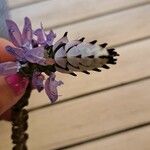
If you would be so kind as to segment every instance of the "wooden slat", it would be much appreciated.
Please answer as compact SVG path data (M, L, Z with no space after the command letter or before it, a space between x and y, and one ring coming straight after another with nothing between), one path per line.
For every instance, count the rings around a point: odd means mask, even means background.
M150 65L150 59L149 61L150 51L149 49L150 45L150 39L143 41L129 45L121 47L120 47L116 50L120 53L120 57L117 65L112 67L110 70L104 70L100 73L92 73L89 76L81 73L78 73L78 77L73 77L69 75L66 75L58 74L57 78L63 80L64 84L63 86L59 87L59 94L63 96L58 97L60 101L66 98L92 91L113 85L121 82L125 82L129 80L134 80L135 78L139 78L145 76L150 75L150 70L148 69ZM48 99L45 93L43 91L41 94L34 91L30 100L30 108L34 106L38 106L42 104L49 103Z
M57 105L44 109L30 113L29 134L30 134L29 145L29 149L37 149L48 150L53 149L80 142L93 138L107 134L133 126L139 124L141 124L150 120L150 107L149 94L150 80L146 80L135 84L128 85L118 89L114 89L100 94L97 94L69 102ZM0 139L7 139L10 133L8 129L7 132L4 125L4 130L2 126L1 129ZM10 147L9 140L0 140L3 142L2 149L9 149ZM6 126L7 130L8 128L7 124Z
M150 35L150 29L149 31L150 23L150 19L149 15L150 11L150 4L147 5L143 6L134 8L129 10L123 11L102 17L100 17L82 22L56 29L54 31L59 34L59 37L64 34L65 30L66 31L70 32L68 36L72 39L76 39L85 36L88 41L96 39L100 42L107 42L111 45L115 45L129 41Z
M0 121L0 150L11 150L12 146L10 138L11 134L10 136L11 132L11 128L9 123L8 122Z
M150 109L149 92L150 80L138 84L132 85L125 87L100 94L98 94L80 99L79 101L74 101L53 107L41 110L31 114L29 127L30 139L29 143L30 149L42 149L44 150L51 149L81 141L90 138L113 132L115 130L119 130L123 128L149 120L150 116ZM38 146L37 141L40 141ZM43 137L42 139L39 137Z
M8 6L10 9L14 9L20 7L21 7L35 3L39 2L41 0L7 0L8 4Z
M51 1L46 1L38 3L34 3L34 4L12 10L10 13L12 17L13 21L14 20L21 25L22 25L24 16L28 16L32 18L33 25L35 28L39 27L40 22L42 21L45 27L50 27L57 26L61 24L65 24L74 21L80 20L91 17L104 14L110 12L126 8L138 5L149 2L149 0L134 0L130 1L122 0L106 0L108 1L103 0L99 1L99 0L72 0L60 0L62 1L56 0L49 0ZM18 1L19 3L23 3L22 1Z
M89 143L81 146L77 146L73 148L65 149L68 150L101 150L149 150L150 148L150 126L143 128L129 132L115 136L116 137L111 137L104 140L98 140L95 142Z

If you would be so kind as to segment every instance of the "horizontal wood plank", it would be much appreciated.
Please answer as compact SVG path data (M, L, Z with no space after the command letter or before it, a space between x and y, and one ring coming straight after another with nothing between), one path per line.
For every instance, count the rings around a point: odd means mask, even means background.
M66 103L45 109L34 112L30 114L30 121L29 128L30 138L29 143L30 149L44 149L42 150L52 149L74 143L79 142L102 135L110 133L114 131L141 123L150 120L150 109L149 92L150 80L147 81L113 90L100 94L96 94L92 96L88 96L77 101L76 100ZM39 137L43 137L42 139Z
M58 35L59 39L67 30L69 32L68 37L72 39L77 39L82 37L86 37L86 40L90 41L93 40L97 39L99 42L104 43L102 42L107 42L111 45L116 45L136 39L150 35L150 29L149 31L150 23L150 19L149 15L150 11L150 4L147 5L130 9L129 10L123 11L102 17L97 17L97 18L85 21L55 29L54 31L60 35Z
M59 90L59 94L62 96L59 96L59 101L61 101L67 98L81 94L99 89L101 89L119 83L124 82L145 76L150 75L150 70L145 68L149 68L150 64L149 55L150 57L150 49L149 51L150 43L150 39L147 40L120 47L119 46L117 50L120 55L119 60L117 65L113 66L112 66L110 70L105 70L103 69L101 73L99 73L91 72L91 75L86 75L82 73L78 73L78 77L73 77L69 75L65 75L63 74L57 73L57 79L61 79L64 83L64 85L58 88ZM44 92L40 93L34 91L30 99L30 103L29 108L39 106L43 104L49 103L49 101L45 93Z
M48 28L49 27L60 26L60 25L72 22L77 21L95 16L96 16L119 10L138 5L149 2L149 0L134 0L130 1L122 0L106 0L108 1L103 0L99 1L100 0L66 0L60 0L62 1L56 0L52 0L48 1L42 1L38 3L34 3L34 4L23 7L18 8L10 11L11 18L21 25L23 24L23 19L25 16L29 16L32 20L33 24L34 29L35 28L39 27L41 20L43 23L44 27ZM26 3L21 1L17 1L17 3ZM25 2L28 3L28 2L29 1Z
M79 146L78 146L71 148L65 149L68 150L99 150L97 149L104 150L149 150L150 148L150 128L149 126L144 128L143 128L128 132L115 136L107 138L107 139L102 140L98 140L94 142L92 142Z
M34 3L41 2L40 0L7 0L9 9L15 9L19 7L22 7L27 6ZM43 1L44 1L45 0L43 0Z
M97 94L69 102L57 105L44 109L30 113L29 126L28 132L30 136L28 144L30 149L39 149L46 150L55 149L59 147L63 147L67 145L73 144L94 138L100 136L124 129L129 127L149 121L150 115L150 109L149 92L150 80L146 80L135 84L128 85L118 89L114 89L100 94ZM10 149L10 141L4 139L8 139L10 132L8 124L3 123L1 127L1 132L0 137L2 144L2 149Z
M11 150L12 146L11 141L11 137L10 139L11 135L11 124L7 122L1 121L0 122L0 150Z

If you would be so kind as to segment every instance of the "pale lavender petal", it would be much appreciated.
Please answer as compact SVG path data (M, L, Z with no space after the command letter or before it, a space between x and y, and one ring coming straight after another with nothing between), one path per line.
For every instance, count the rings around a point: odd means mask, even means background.
M45 84L45 91L52 103L54 103L58 98L58 94L57 87L63 84L63 82L61 81L56 81L55 78L56 77L54 73L52 73L46 81Z
M18 71L18 63L17 62L13 62L9 61L9 62L0 63L0 75L7 75L16 74Z
M46 35L47 43L49 46L53 44L54 38L56 38L56 34L52 31L50 31L49 34Z
M42 45L45 45L46 43L46 36L44 31L42 27L36 30L35 31L34 33L37 37L37 42Z
M33 88L37 89L39 93L40 92L44 89L44 83L43 85L44 77L41 73L42 72L35 72L32 77L32 82Z
M31 43L32 37L32 28L30 19L27 17L25 17L24 22L24 26L22 36L24 45L26 43Z
M18 47L21 47L23 42L22 41L22 36L20 31L18 27L15 22L14 22L11 20L6 20L6 22L8 29L9 35L13 44Z
M42 65L46 65L46 59L44 57L44 48L42 47L37 47L35 48L34 48L30 50L25 53L25 59L32 63L36 63Z
M6 46L6 48L7 52L14 56L17 60L21 61L25 61L25 56L24 58L25 54L24 55L25 51L23 49L19 48L12 47L10 46Z

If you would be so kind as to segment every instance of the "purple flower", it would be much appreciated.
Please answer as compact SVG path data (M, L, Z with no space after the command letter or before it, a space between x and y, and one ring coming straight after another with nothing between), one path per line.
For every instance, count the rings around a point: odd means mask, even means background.
M0 75L9 75L16 74L18 72L19 68L19 63L18 62L14 62L10 61L8 62L0 63Z
M44 47L40 46L40 47L33 48L32 50L26 52L25 55L25 59L30 62L32 63L36 63L42 65L47 65L46 61L47 63L47 59L45 58L44 57L44 50L45 52Z
M52 45L53 42L55 37L56 37L56 34L52 31L50 31L47 35L45 32L41 23L41 28L40 28L36 30L35 29L34 35L38 36L37 37L37 40L38 44L45 46L46 45L50 45L48 46Z
M24 25L23 32L22 32L23 46L24 46L27 47L25 46L30 47L31 46L32 48L32 40L33 36L32 31L32 27L30 19L27 17L25 17L24 22L25 22Z
M6 22L8 29L9 35L12 42L16 47L23 48L25 50L32 49L32 42L31 44L33 34L32 33L31 21L30 20L28 17L25 17L24 21L24 25L23 32L21 33L17 25L14 21L10 20L6 20Z
M12 42L16 47L17 48L10 46L6 46L6 50L12 55L19 61L23 61L24 62L26 61L25 54L28 51L32 49L32 35L33 37L31 23L29 18L25 17L24 22L23 32L21 33L16 23L11 20L6 20L7 28L8 26L8 31L10 38Z
M49 77L47 79L45 83L45 86L43 83L45 78L44 77L41 72L35 72L33 73L32 82L33 88L37 89L39 93L40 92L45 88L45 91L52 103L54 103L58 98L58 94L57 87L63 84L63 82L61 81L56 81L55 79L56 75L53 73L51 73Z
M40 92L44 89L44 86L43 82L45 78L44 77L41 73L42 72L34 72L32 78L32 84L33 88L37 89L39 93Z
M21 48L17 48L9 46L6 46L6 48L7 52L8 52L16 58L16 60L26 62L25 53L25 51Z
M63 82L61 81L56 81L55 79L56 75L53 73L52 72L47 80L46 79L45 86L45 91L52 103L54 103L58 98L58 94L57 87L63 84Z
M33 40L32 28L30 19L26 17L25 16L24 26L22 34L21 33L16 23L11 20L6 20L7 25L10 37L12 42L16 47L17 48L10 46L6 46L6 50L12 55L19 61L27 62L28 61L32 63L37 63L41 65L45 65L46 63L46 59L44 57L44 48L42 47L33 48L32 42Z
M41 69L42 67L40 65L44 66L43 67L45 71L45 65L53 65L55 62L53 58L48 58L46 55L45 51L45 46L49 45L50 47L53 43L54 39L56 36L53 31L51 31L47 34L45 33L41 23L41 28L35 30L34 35L32 28L30 19L27 17L25 17L23 30L21 33L17 25L14 21L10 20L6 20L6 23L8 28L8 32L11 40L14 45L14 47L10 46L6 46L6 50L12 55L16 58L16 62L9 62L1 63L0 66L0 75L8 75L15 74L20 71L21 67L27 67L27 70L31 70L29 69L30 65L28 62L35 64L33 63L40 64L38 65L32 65L35 67L31 67L35 70L31 71L32 75L32 86L40 92L45 88L45 91L52 103L56 101L58 98L58 94L57 87L64 83L61 81L56 81L55 79L56 75L52 72L49 77L44 84L44 76L41 72L36 70L43 70ZM66 41L68 40L66 36L65 35L62 39L57 42L56 42L55 46L59 45L62 41ZM25 70L24 68L23 73L26 73L26 68ZM36 38L32 37L36 35Z

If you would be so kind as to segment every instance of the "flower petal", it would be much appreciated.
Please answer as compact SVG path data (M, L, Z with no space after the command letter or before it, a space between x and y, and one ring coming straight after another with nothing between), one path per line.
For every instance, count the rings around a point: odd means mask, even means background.
M8 29L9 35L13 44L18 47L21 47L22 45L22 36L20 31L16 23L11 20L6 20L6 22Z
M33 72L32 82L33 88L37 89L39 93L40 92L44 89L44 83L43 85L44 77L40 72L35 72L34 74Z
M36 30L35 29L34 35L38 36L37 37L37 40L38 44L45 45L46 45L46 39L47 41L46 36L46 35L43 28L42 23L41 24L41 28L40 28Z
M46 81L45 84L45 91L52 103L54 103L58 98L58 94L57 87L63 84L63 82L61 81L56 81L55 78L56 76L53 72Z
M54 38L56 38L56 34L52 31L50 31L49 34L46 35L47 43L49 46L53 44Z
M24 55L25 51L23 49L19 48L12 47L10 46L6 46L6 48L7 52L14 56L17 60L21 61L25 61L25 56L24 58L25 54Z
M9 61L9 62L0 63L0 75L7 75L16 74L18 71L19 67L17 62L13 62Z
M44 57L44 48L42 47L38 47L34 48L26 52L25 55L26 60L27 60L32 63L36 63L42 65L46 65L46 59Z
M32 28L30 19L27 17L25 17L24 22L24 26L22 35L23 39L23 43L25 44L26 43L31 43L32 39Z

